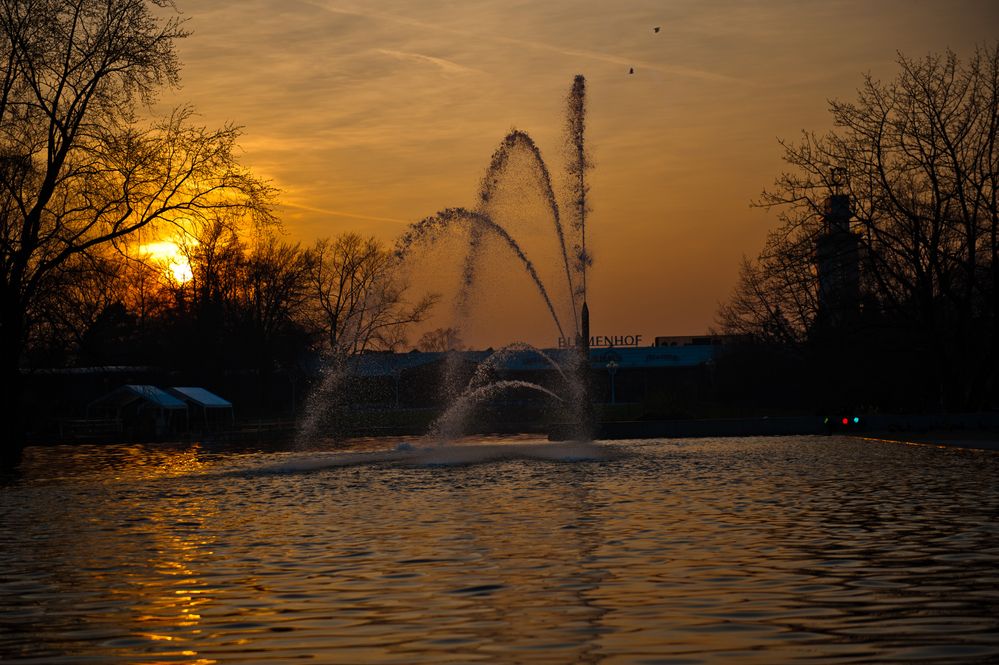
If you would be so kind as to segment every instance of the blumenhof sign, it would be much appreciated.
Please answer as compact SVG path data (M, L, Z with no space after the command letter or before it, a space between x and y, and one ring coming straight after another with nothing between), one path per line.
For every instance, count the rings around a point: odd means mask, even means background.
M641 346L642 339L642 335L638 334L631 335L595 336L591 336L589 342L590 348L613 347L634 347ZM576 346L576 340L572 338L560 337L558 340L558 348L572 348Z

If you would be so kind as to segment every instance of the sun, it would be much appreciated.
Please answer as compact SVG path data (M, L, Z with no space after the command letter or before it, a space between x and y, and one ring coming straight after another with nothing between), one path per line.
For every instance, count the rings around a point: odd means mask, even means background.
M171 276L178 284L183 284L193 279L193 273L189 262L176 243L169 241L159 241L140 245L139 251L153 261L163 267L167 274Z

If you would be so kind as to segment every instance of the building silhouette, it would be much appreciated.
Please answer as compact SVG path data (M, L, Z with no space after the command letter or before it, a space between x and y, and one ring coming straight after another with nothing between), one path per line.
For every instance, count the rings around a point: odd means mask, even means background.
M833 193L825 200L823 216L823 229L816 242L816 255L815 260L818 282L818 315L817 322L821 327L838 328L855 322L860 313L860 236L850 230L850 219L852 215L848 195Z

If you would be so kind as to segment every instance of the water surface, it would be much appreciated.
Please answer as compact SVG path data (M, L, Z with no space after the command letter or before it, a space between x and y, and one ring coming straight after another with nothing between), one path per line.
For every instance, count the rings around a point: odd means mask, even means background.
M394 449L398 441L364 441L351 453L223 450L198 445L30 448L18 473L0 486L0 661L41 663L276 662L357 663L538 662L562 663L997 662L999 650L999 454L832 437L610 442L593 451L553 451L540 442L498 441L449 453Z

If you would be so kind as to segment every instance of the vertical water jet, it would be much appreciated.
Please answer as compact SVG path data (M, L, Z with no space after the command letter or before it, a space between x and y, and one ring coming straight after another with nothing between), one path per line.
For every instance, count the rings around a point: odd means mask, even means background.
M578 345L579 355L577 370L578 399L580 403L579 428L575 438L587 439L591 437L595 422L589 374L590 366L589 350L590 340L589 311L587 301L587 273L592 261L586 242L586 219L588 211L588 188L585 175L591 165L585 146L586 81L584 75L576 75L567 100L566 139L568 157L566 166L571 203L572 226L579 240L574 247L580 293L573 296L581 300L579 329L580 337Z
M576 75L567 100L566 134L565 139L567 155L566 171L568 176L569 208L575 239L574 249L575 268L579 275L579 293L575 296L581 301L586 301L587 272L592 262L586 243L586 218L588 211L588 188L585 177L587 171L591 166L585 147L585 95L586 91L585 76Z

